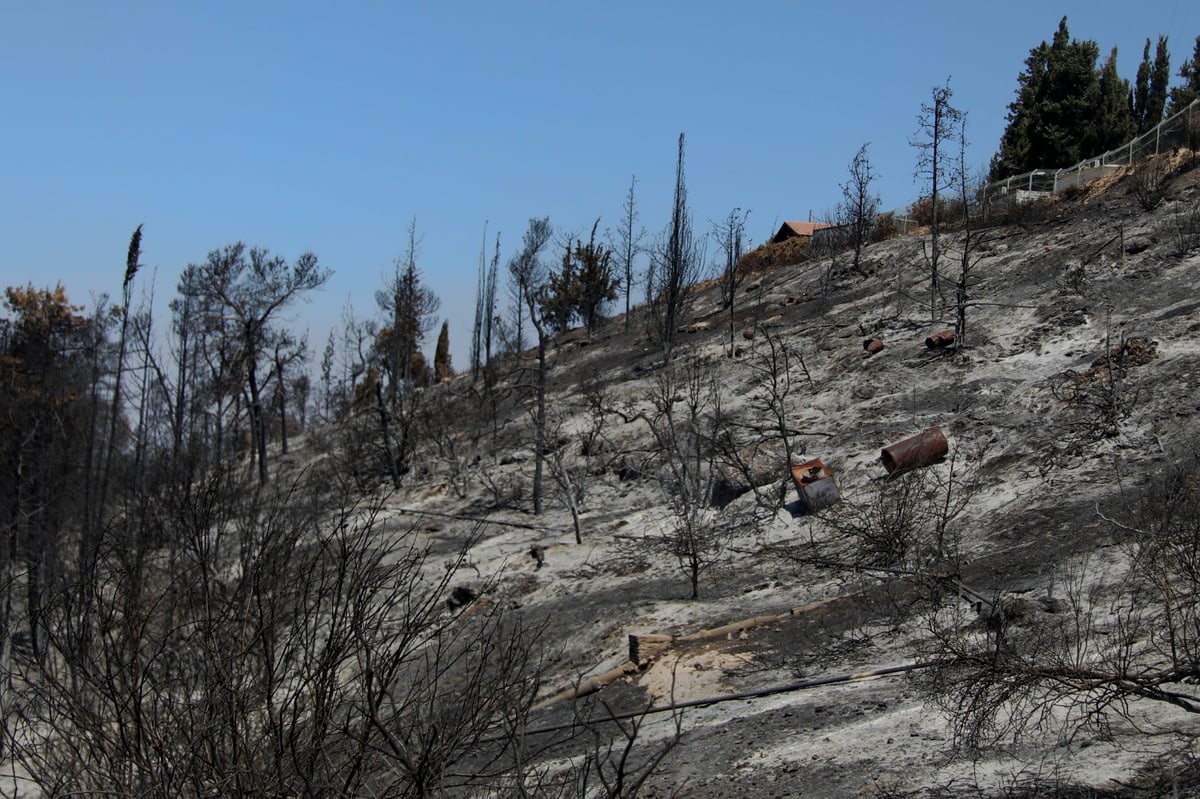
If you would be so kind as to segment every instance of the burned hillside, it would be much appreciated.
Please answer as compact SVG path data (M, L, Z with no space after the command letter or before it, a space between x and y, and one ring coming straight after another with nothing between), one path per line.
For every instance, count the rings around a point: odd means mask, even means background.
M691 288L675 328L652 324L648 309L543 339L544 346L387 400L378 372L359 370L343 407L299 436L251 431L243 446L228 432L226 451L189 451L185 429L112 426L152 468L126 473L87 452L102 480L68 499L86 511L55 538L13 538L6 634L5 753L13 792L92 790L455 796L917 796L1152 796L1169 786L1194 793L1199 673L1200 508L1195 277L1200 263L1200 172L1184 159L1156 172L1161 198L1148 204L1138 170L1051 199L999 209L970 228L943 228L940 288L931 288L924 230L868 245L856 266L843 251L747 270L733 286L716 281ZM28 406L56 412L63 428L106 416L27 367L33 357L4 361ZM28 470L18 475L27 519L48 519L51 482ZM50 295L42 305L64 339L86 341L87 320ZM62 458L83 457L84 435L64 440ZM85 358L61 382L87 374Z
M633 749L657 764L647 784L664 792L686 780L690 791L713 795L989 795L1076 785L1140 795L1138 772L1149 753L1165 758L1161 773L1191 766L1190 636L1172 616L1190 612L1142 568L1153 546L1136 533L1165 482L1177 487L1164 506L1180 507L1179 536L1194 536L1196 170L1180 169L1162 205L1148 212L1139 201L1135 176L1010 210L978 232L964 257L961 230L944 239L948 261L971 263L964 342L937 347L939 334L955 332L951 290L931 312L920 232L870 246L858 273L837 255L747 275L731 309L722 307L717 286L700 290L669 361L639 319L615 319L591 336L579 329L556 340L551 350L546 509L531 517L532 451L528 355L510 365L497 384L508 391L508 408L475 417L465 375L445 390L457 398L456 420L475 419L476 428L455 426L456 459L431 457L413 490L392 499L410 511L533 523L536 529L494 528L471 552L483 574L499 576L484 592L493 603L511 602L544 625L557 654L556 700L534 714L530 727L558 736L581 716L714 701L642 719ZM949 453L935 463L890 478L880 451L935 427ZM789 467L817 458L833 473L841 502L808 514ZM801 680L912 666L867 682L719 701ZM585 745L551 747L546 773L596 753ZM1044 658L1049 677L1015 666ZM1187 592L1188 581L1172 577L1169 592Z

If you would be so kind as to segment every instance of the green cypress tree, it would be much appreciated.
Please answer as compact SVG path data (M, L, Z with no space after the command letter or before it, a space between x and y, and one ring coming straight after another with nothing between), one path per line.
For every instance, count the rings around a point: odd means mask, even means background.
M1145 129L1144 123L1148 115L1147 111L1150 94L1150 80L1152 69L1150 54L1151 40L1147 38L1144 46L1143 55L1136 74L1134 93L1134 120L1136 128L1140 132Z
M449 345L448 321L443 321L436 345L434 360L435 381L440 382L450 379L453 375Z
M1178 76L1184 80L1183 84L1172 88L1169 94L1170 100L1168 110L1168 114L1176 114L1200 96L1200 36L1197 36L1192 57L1181 65Z
M1146 108L1146 116L1142 123L1142 130L1149 130L1162 121L1168 94L1168 85L1170 76L1169 53L1167 49L1167 36L1158 36L1155 56L1150 77L1148 102Z
M1134 126L1131 89L1127 80L1121 79L1117 71L1117 48L1114 47L1101 67L1098 80L1098 101L1095 108L1095 123L1094 138L1089 144L1088 150L1095 155L1119 146L1129 140L1134 132Z

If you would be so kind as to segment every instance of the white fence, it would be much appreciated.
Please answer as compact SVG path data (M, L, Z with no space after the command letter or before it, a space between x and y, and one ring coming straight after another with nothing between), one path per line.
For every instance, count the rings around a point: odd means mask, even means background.
M1025 192L1058 193L1115 172L1144 158L1183 147L1194 149L1200 144L1200 98L1147 132L1122 145L1099 156L1087 159L1073 166L1054 170L1038 169L985 185L980 193L985 202L1021 198Z
M1200 149L1200 100L1199 98L1149 131L1116 148L1096 157L1086 159L1073 166L1057 169L1038 169L983 185L971 205L973 209L977 207L1001 206L1067 190L1109 174L1113 174L1143 158L1185 147L1195 151ZM886 213L896 230L903 234L918 226L912 217L913 204ZM946 197L951 203L958 198Z

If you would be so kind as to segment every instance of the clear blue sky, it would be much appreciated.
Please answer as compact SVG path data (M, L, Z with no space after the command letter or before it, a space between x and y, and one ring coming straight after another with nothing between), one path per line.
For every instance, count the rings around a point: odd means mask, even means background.
M1193 0L975 3L777 2L406 2L10 2L0 7L0 175L0 285L63 283L72 299L86 304L93 292L119 293L129 235L144 223L143 264L156 267L161 308L186 263L202 261L209 250L240 240L292 258L309 249L336 272L326 289L295 313L317 354L349 299L358 315L376 314L373 293L405 248L406 228L414 216L423 241L418 262L449 320L456 367L465 367L483 225L500 234L506 260L531 216L548 215L559 229L587 231L596 217L614 227L631 176L637 175L641 221L653 234L669 217L677 136L687 134L686 166L691 210L700 230L736 207L750 210L749 234L761 243L783 219L802 219L834 207L850 159L868 141L884 208L904 206L919 194L913 179L915 116L933 86L950 79L956 104L968 112L972 162L982 168L995 150L1025 56L1068 15L1072 37L1097 40L1103 54L1118 45L1121 76L1133 78L1145 38L1168 34L1174 74L1200 34L1200 5Z

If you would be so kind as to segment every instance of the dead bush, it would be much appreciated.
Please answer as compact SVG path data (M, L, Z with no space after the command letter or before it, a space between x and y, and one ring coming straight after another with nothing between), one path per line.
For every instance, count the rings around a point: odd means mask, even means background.
M308 482L249 491L230 473L212 477L162 520L165 547L130 558L120 548L102 552L91 575L53 595L46 608L48 639L43 657L20 664L9 755L45 795L156 795L160 796L377 795L386 782L390 795L420 795L479 783L465 763L477 751L479 740L505 719L524 717L540 685L538 634L497 602L448 613L444 604L477 534L466 531L463 548L442 567L412 531L386 530L378 505L359 505L345 499L348 487L325 475Z
M953 225L963 219L965 207L961 199L949 199L940 197L938 201L938 217L940 224ZM908 214L920 228L932 225L933 219L933 205L931 197L923 197L914 203L910 208Z
M883 241L901 236L901 230L897 223L894 212L887 212L879 215L877 222L873 231L871 241L876 242Z
M822 533L811 540L782 550L779 554L792 561L855 571L878 570L890 573L920 574L931 569L942 571L959 557L960 532L956 522L978 490L977 469L965 467L952 458L946 464L912 471L893 478L874 482L856 499L846 498L819 513Z
M1200 247L1200 196L1183 204L1179 211L1174 214L1172 221L1172 229L1174 248L1177 256L1185 256L1193 249Z
M1167 159L1160 157L1150 157L1136 164L1130 176L1130 192L1144 211L1153 211L1162 204L1170 187L1172 176Z
M1043 196L1026 199L1012 198L1002 202L995 202L990 206L988 223L999 225L1032 225L1047 221L1052 218L1059 205L1059 199L1054 195L1047 193Z
M701 576L722 572L730 562L730 545L735 538L752 532L757 519L753 511L713 508L722 471L721 454L728 431L716 372L711 362L696 357L666 365L658 374L650 394L652 411L625 417L625 421L640 420L646 424L656 446L653 460L667 509L660 518L657 531L630 540L628 545L675 561L689 581L691 599L698 599Z
M1065 406L1052 425L1055 435L1051 445L1056 462L1067 457L1077 456L1089 450L1098 442L1119 436L1124 421L1129 418L1138 403L1139 387L1128 375L1131 368L1148 363L1156 357L1157 343L1148 339L1132 337L1105 348L1086 370L1067 369L1051 379L1050 390L1055 399Z
M1043 612L978 614L960 601L947 602L928 619L932 637L924 654L934 665L918 679L934 703L946 713L958 746L971 751L1007 741L1050 735L1062 739L1088 728L1106 734L1114 724L1127 723L1135 730L1134 706L1145 701L1164 703L1188 714L1200 714L1200 606L1194 601L1200 590L1200 448L1193 444L1165 468L1112 504L1119 510L1111 516L1098 509L1097 514L1125 553L1125 573L1106 577L1085 559L1066 571L1059 582L1064 601L1040 603Z
M772 269L776 267L800 263L808 260L811 256L808 238L795 237L778 242L767 242L741 256L739 260L739 270L749 273Z
M1064 269L1057 279L1057 286L1060 293L1085 297L1094 282L1094 278L1087 268L1087 264L1077 260L1068 262Z

